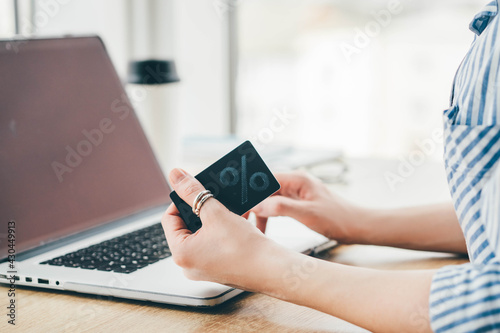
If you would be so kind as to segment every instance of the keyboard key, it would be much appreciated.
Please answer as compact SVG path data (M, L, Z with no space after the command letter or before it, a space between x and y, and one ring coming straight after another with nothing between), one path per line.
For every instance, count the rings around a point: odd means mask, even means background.
M127 274L149 265L167 257L172 256L164 235L161 224L158 223L153 225L91 246L41 263L56 266L61 266L85 269L89 270L110 271Z

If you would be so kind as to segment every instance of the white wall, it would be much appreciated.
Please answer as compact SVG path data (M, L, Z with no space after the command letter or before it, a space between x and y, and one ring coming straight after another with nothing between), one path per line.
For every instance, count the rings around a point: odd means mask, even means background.
M176 59L180 76L182 81L180 96L180 111L183 117L183 123L186 135L191 136L222 135L227 133L229 125L228 112L229 105L228 84L227 35L225 18L219 15L212 0L175 0L175 18L176 22L175 41Z
M14 18L13 5L12 1L0 0L0 38L10 37L14 32Z

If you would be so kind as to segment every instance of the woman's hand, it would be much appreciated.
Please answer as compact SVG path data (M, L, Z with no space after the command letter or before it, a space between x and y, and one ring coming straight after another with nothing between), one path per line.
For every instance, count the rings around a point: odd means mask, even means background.
M186 226L174 204L168 208L162 219L162 224L175 262L184 269L184 274L190 279L217 282L247 290L265 292L273 295L275 287L270 284L282 275L272 271L274 267L280 266L290 256L296 258L294 254L268 239L256 228L244 218L231 212L216 199L210 197L201 208L200 216L203 226L193 234ZM186 203L191 204L198 193L204 190L202 184L192 176L181 170L175 168L170 174L170 181L174 189Z
M303 172L286 173L278 174L275 176L281 185L281 189L274 195L261 203L252 209L257 218L257 226L264 233L268 217L279 216L289 216L299 221L311 229L329 238L338 240L344 243L353 243L358 236L356 225L364 218L364 210L335 195L319 180Z
M289 216L296 219L312 229L331 239L335 239L345 244L353 243L389 246L419 250L451 252L456 253L467 253L464 237L453 207L451 203L391 209L372 209L359 207L335 195L319 180L301 172L296 172L275 175L281 185L281 189L273 196L267 199L252 209L257 217L257 226L264 233L268 217L277 216Z
M256 228L245 219L230 212L214 198L209 198L201 209L202 227L193 234L187 228L174 205L170 206L164 215L162 222L174 261L183 268L186 276L190 279L212 281L247 290L260 292L333 315L373 331L387 331L404 332L430 330L428 323L428 304L430 285L433 273L428 271L407 272L379 271L336 264L290 251L269 240ZM278 176L283 188L278 194L259 207L267 216L290 214L312 228L336 238L345 237L349 228L339 219L343 216L346 220L355 217L354 208L334 197L320 182L305 175L291 174ZM188 203L192 203L197 194L205 189L195 178L175 168L170 175L171 184L182 199ZM415 310L422 316L422 326L413 326L408 319L415 316Z

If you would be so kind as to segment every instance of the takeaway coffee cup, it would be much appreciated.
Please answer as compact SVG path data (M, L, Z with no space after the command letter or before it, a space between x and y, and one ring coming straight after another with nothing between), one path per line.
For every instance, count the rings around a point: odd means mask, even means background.
M178 82L180 81L176 71L175 62L168 60L144 60L140 61L130 61L128 71L128 80L127 92L142 125L164 172L168 172L173 168L178 166L180 159L181 148L180 117L178 116L177 99Z

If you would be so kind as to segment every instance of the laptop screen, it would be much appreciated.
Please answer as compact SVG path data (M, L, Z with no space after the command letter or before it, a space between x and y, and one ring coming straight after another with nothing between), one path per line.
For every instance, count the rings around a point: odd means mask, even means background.
M98 37L13 41L0 41L0 227L0 258L7 257L9 228L15 230L15 249L16 253L138 212L169 203L169 187L102 43Z

